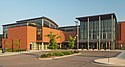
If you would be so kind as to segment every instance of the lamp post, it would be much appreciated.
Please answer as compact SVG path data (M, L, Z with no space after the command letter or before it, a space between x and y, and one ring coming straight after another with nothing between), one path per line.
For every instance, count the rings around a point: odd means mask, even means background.
M109 62L109 52L110 46L110 42L109 40L109 44L108 55L108 64Z
M76 28L77 33L76 31L77 43L77 49L79 49L79 25L78 21L75 21L77 29Z

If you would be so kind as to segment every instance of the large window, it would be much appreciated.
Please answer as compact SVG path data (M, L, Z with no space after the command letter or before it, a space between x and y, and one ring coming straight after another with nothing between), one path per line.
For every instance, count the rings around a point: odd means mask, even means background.
M37 38L35 39L39 40L42 40L42 20L41 19L37 19L36 21L35 19L37 31L36 30L37 34L36 32Z
M3 26L3 38L8 38L8 26Z

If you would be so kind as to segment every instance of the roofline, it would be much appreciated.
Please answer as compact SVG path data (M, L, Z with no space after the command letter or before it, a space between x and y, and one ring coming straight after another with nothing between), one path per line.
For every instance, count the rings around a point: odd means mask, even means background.
M113 15L117 21L115 13L109 13L107 14L102 14L89 16L81 17L76 17L76 19L79 19L77 20L84 18L95 17L108 15Z
M1 25L3 26L7 26L12 25L19 24L21 23L12 23L8 24Z
M22 21L25 21L38 19L46 19L50 21L56 25L58 28L58 25L52 20L46 17L42 16L43 17L34 18L22 20L16 21L18 23Z
M118 21L118 23L122 23L125 22L125 21Z
M17 21L16 22L18 23L14 23L2 25L2 26L6 26L18 24L22 24L22 22L20 21L25 21L37 19L46 19L50 21L58 27L58 25L52 20L48 18L43 16L44 17L41 17L29 19Z

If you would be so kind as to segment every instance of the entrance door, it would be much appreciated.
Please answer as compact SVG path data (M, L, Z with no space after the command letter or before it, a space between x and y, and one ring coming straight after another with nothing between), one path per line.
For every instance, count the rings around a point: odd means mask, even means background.
M32 44L30 44L30 50L32 50Z

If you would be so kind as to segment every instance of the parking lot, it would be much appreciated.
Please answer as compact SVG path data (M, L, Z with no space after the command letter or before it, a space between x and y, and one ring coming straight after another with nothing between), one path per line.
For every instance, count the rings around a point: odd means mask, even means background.
M119 54L119 52L111 51L110 52L106 51L79 51L83 54L80 55L68 57L54 60L40 60L35 57L39 56L40 54L47 53L49 52L47 51L41 51L43 52L32 53L28 53L20 54L12 56L8 56L0 57L0 67L115 67L113 66L107 66L93 63L93 60L101 58L104 58L109 56L111 57L115 56ZM115 66L118 67L120 66Z

